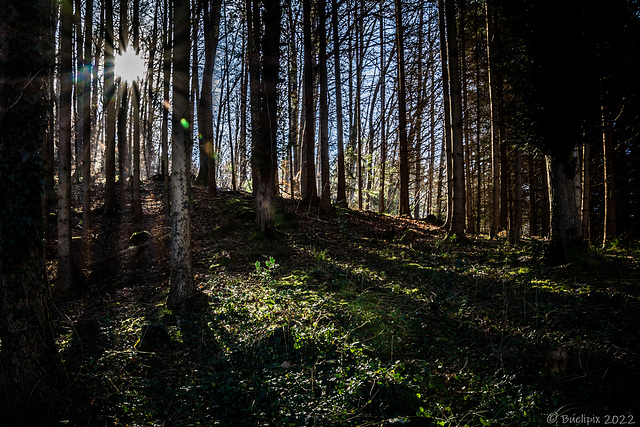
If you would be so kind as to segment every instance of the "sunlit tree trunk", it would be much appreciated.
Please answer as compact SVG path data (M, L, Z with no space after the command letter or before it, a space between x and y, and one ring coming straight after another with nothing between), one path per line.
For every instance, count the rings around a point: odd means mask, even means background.
M176 1L174 5L174 39L176 48L173 57L174 78L173 83L172 127L172 168L171 191L171 267L170 290L167 302L168 308L173 309L185 308L196 293L192 269L192 256L190 224L191 219L189 197L189 183L190 175L188 158L190 154L188 150L189 146L190 133L188 120L189 114L189 80L190 38L190 6L188 2Z

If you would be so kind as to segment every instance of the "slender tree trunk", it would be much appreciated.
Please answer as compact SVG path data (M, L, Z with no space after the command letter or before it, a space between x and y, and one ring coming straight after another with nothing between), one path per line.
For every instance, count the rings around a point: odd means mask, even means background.
M590 195L591 191L590 178L590 165L591 159L590 148L590 144L586 143L583 147L582 177L582 191L581 212L582 234L584 238L588 241L590 240Z
M603 138L604 170L604 222L603 247L616 236L616 212L615 185L613 131L612 124L608 117L604 107L602 107L602 130Z
M543 193L541 211L541 237L550 237L550 220L551 216L550 195L551 190L550 189L549 176L547 170L545 157L541 157L539 169L541 170L543 181Z
M91 132L92 118L91 111L92 107L91 102L91 69L92 53L91 49L92 43L92 28L93 0L86 0L86 9L84 25L84 55L82 72L83 78L82 129L82 163L83 217L82 223L83 227L83 244L86 244L91 223L90 217L91 203Z
M327 213L331 210L330 186L329 151L329 117L328 94L327 60L326 19L326 0L318 0L319 25L317 30L319 39L319 59L320 101L319 115L320 125L320 146L321 168L321 195L320 208L322 212Z
M337 138L337 178L338 182L337 189L337 203L342 204L346 204L346 190L345 163L343 133L342 100L341 70L340 57L340 43L338 23L338 5L337 0L332 0L332 19L335 68L335 90Z
M134 209L134 219L139 220L142 216L142 209L140 191L140 139L141 135L140 126L140 81L135 81L132 83L133 95L133 148L133 165L132 196L132 201ZM133 35L133 49L137 55L139 52L139 14L140 0L134 0Z
M68 292L73 287L73 265L71 245L71 131L72 76L73 71L72 58L72 33L73 25L72 4L70 0L64 0L61 6L61 63L60 86L60 137L58 154L59 158L58 224L58 270L57 281L55 285L55 291L60 294Z
M537 193L537 182L536 177L535 158L533 153L530 153L528 157L529 159L529 187L530 191L529 202L530 230L530 236L538 236L538 226Z
M446 163L447 210L446 219L443 228L448 230L450 226L452 214L452 196L453 192L452 183L452 148L451 121L450 91L449 84L450 80L447 49L444 0L438 0L439 33L440 43L440 52L442 71L444 119L443 159ZM438 202L438 210L440 213L440 202ZM443 190L439 188L440 193Z
M519 147L515 147L514 161L514 173L515 177L514 188L514 214L513 223L510 228L510 239L513 241L518 241L522 234L522 154Z
M319 203L316 182L315 161L314 157L315 145L314 82L313 81L312 45L311 28L311 0L303 0L303 22L304 44L304 95L305 113L304 136L304 162L306 169L306 193L304 203L315 206Z
M105 71L104 75L105 85L105 108L106 112L105 149L105 189L104 214L112 214L116 209L115 165L116 125L116 88L114 76L114 40L113 7L112 0L105 0L104 4L106 25L105 34Z
M288 105L289 123L288 144L291 198L293 202L295 191L295 178L297 175L296 164L295 166L297 156L294 156L294 151L297 153L298 140L299 136L299 111L298 72L298 49L296 41L294 21L293 12L291 1L287 1L289 30L292 35L289 39L288 50ZM336 93L337 98L340 93Z
M384 79L384 73L382 73L381 78L383 79L380 90L381 94L380 107L380 174L379 204L378 209L379 213L384 213L386 208L385 187L387 155L387 142L385 113L386 107L386 92L385 94L386 85ZM380 69L385 70L385 41L384 19L384 2L380 1L380 25Z
M221 1L217 0L213 2L204 2L204 9L203 25L204 35L204 67L202 79L201 92L198 109L198 121L200 133L199 143L200 155L200 173L196 182L204 184L211 184L209 187L209 194L214 196L216 191L215 172L215 165L212 171L209 169L210 163L214 163L213 118L213 88L212 84L215 61L215 57L219 36L219 32Z
M150 163L147 154L152 151L153 137L153 126L155 115L155 111L153 104L155 90L154 81L155 76L154 67L156 50L158 35L158 11L160 2L156 1L155 3L153 27L151 43L149 51L149 59L147 73L147 101L148 105L146 130L145 135L146 144L145 145L145 160L147 175L147 179L150 175Z
M464 167L462 121L461 89L458 68L458 56L455 0L446 0L445 5L449 71L451 98L452 151L453 167L453 193L452 197L453 205L451 221L448 237L455 236L461 240L465 240L465 190Z
M120 103L118 113L117 131L118 137L118 161L120 192L120 203L123 208L125 205L126 185L129 173L129 156L127 155L130 141L127 138L127 125L129 101L128 97L129 91L129 86L127 81L120 81L119 87L120 93ZM122 56L129 46L128 21L128 0L120 0L120 27L119 54Z
M486 0L487 32L488 75L489 85L491 144L492 152L491 160L492 164L492 212L490 232L490 236L493 238L497 236L500 224L500 150L499 152L500 143L498 127L499 116L498 101L496 90L495 53L495 46L494 21L492 4L493 0Z
M192 270L192 256L190 224L191 219L188 189L190 177L188 143L190 131L186 121L189 116L189 84L190 34L190 6L188 2L176 1L174 5L175 16L174 21L174 38L176 45L182 47L175 50L173 60L174 75L173 84L172 137L171 221L171 268L170 291L166 305L172 310L186 308L196 292Z
M3 52L0 81L12 84L3 84L0 102L0 239L0 424L21 426L54 425L57 421L48 416L53 405L51 399L55 389L62 390L65 385L56 382L63 379L61 363L58 356L49 314L51 295L46 273L43 240L41 141L45 132L50 132L47 114L50 107L45 81L55 60L53 31L54 27L52 3L24 1L0 8L0 52ZM64 12L64 39L70 36L69 12ZM64 53L65 68L71 64ZM64 7L71 7L65 0ZM20 53L3 55L7 52Z
M410 216L409 191L409 175L408 150L406 100L406 84L404 54L404 41L402 11L402 0L395 0L396 39L398 58L398 106L399 128L400 173L400 215Z
M172 37L173 32L172 27L172 18L173 0L165 0L164 5L164 21L165 33L163 51L163 117L161 134L162 144L161 168L164 184L164 200L165 210L169 216L171 209L171 182L169 171L168 138L168 127L170 102L169 98L171 73L172 47L173 42Z
M247 50L246 45L243 49L243 57L240 93L240 126L239 149L240 179L240 188L243 188L247 175L247 99L248 81L247 58Z

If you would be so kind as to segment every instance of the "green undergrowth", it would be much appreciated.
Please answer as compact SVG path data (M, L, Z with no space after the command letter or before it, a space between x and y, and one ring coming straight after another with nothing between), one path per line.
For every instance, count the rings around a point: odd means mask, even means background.
M199 312L170 312L164 306L167 282L143 284L156 292L123 308L116 303L93 318L60 328L60 351L75 376L75 389L84 392L67 419L72 423L103 425L253 425L301 426L412 425L418 426L547 425L548 415L629 415L638 410L640 380L638 324L640 320L639 253L623 249L593 251L592 261L551 268L542 263L543 241L525 240L515 244L479 237L462 246L443 242L440 231L426 225L408 225L394 218L339 209L336 215L323 219L282 206L277 210L282 236L274 241L251 240L247 210L253 207L245 200L219 198L210 204L209 224L196 234L205 253L196 264L199 288L208 296L208 308ZM223 212L229 226L218 234Z

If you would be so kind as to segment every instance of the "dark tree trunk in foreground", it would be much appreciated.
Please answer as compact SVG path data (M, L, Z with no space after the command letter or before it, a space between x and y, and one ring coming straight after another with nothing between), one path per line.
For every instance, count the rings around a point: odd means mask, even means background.
M0 50L3 62L0 71L2 94L0 98L0 376L0 425L50 425L53 421L47 418L47 407L55 396L55 380L62 375L49 318L50 290L46 276L43 242L42 189L42 159L40 149L47 125L46 79L53 62L52 12L48 2L34 2L24 1L5 4L0 10Z
M189 180L190 175L188 158L189 154L188 150L190 133L188 120L189 114L189 72L190 44L189 36L190 32L190 8L189 3L180 1L175 2L174 38L175 46L173 62L174 69L172 123L172 167L171 190L171 268L170 291L166 305L171 309L180 309L185 308L191 303L190 299L197 293L193 279L190 225Z
M83 215L82 219L83 233L83 244L87 243L84 239L88 238L88 234L90 227L91 193L91 116L91 86L92 36L92 28L93 0L86 0L84 54L83 62L84 66L82 71L83 79L82 96L83 100L82 105L82 174L83 206Z

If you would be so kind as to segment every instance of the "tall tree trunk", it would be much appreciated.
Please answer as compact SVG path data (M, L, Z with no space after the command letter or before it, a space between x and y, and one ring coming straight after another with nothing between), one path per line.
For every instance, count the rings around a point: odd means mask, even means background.
M616 237L616 211L615 188L614 156L613 129L611 122L604 107L602 107L602 132L603 138L604 170L604 220L603 247L612 239Z
M316 174L314 154L315 148L315 135L314 92L312 50L313 49L311 32L311 0L303 0L303 15L304 67L303 71L304 89L305 120L304 129L304 162L306 170L306 193L304 203L315 206L319 203L316 182Z
M539 169L541 170L543 181L543 195L541 198L542 202L541 207L541 237L550 237L550 221L551 215L550 196L550 188L549 175L547 171L546 161L546 157L541 156Z
M165 34L163 42L163 115L161 134L162 145L161 164L161 173L164 183L164 204L167 215L171 213L171 187L169 169L168 140L168 125L170 104L169 99L171 71L171 64L173 51L172 47L173 43L172 36L173 32L172 27L173 18L172 20L173 0L164 0L164 20Z
M132 83L133 95L133 136L133 165L132 196L132 201L134 209L134 219L139 220L142 216L142 209L140 191L140 139L141 135L140 128L140 81L135 81ZM133 31L133 48L136 54L139 54L139 14L140 0L134 0Z
M172 137L171 219L171 267L170 290L166 306L172 310L185 308L190 304L190 300L196 293L192 269L192 256L190 223L189 182L190 176L188 156L189 138L190 131L187 119L189 115L189 78L190 40L190 6L188 2L176 1L174 5L174 42L179 48L174 50L173 61L174 76L173 83Z
M252 117L253 121L252 132L252 168L254 172L254 186L257 204L256 215L256 229L268 238L275 236L274 207L274 198L276 186L277 164L277 89L279 66L279 54L281 9L278 2L267 2L263 4L264 9L261 14L261 6L258 0L253 0L253 5L247 0L247 17L250 24L249 29ZM264 37L260 37L260 30L264 24Z
M406 100L406 84L404 54L404 41L402 11L402 0L395 0L396 37L396 41L398 56L398 96L399 140L400 162L400 215L410 216L409 191L409 173L408 150L407 123Z
M444 118L444 133L442 157L446 163L446 168L447 206L447 210L446 219L443 228L449 230L452 217L452 207L451 198L453 193L452 182L452 152L451 117L450 95L449 80L450 82L447 47L444 0L438 0L438 12L440 51L442 75ZM438 210L440 213L440 202L438 202ZM438 192L442 192L442 188L439 188ZM441 200L439 195L438 199Z
M320 132L321 182L321 195L320 208L322 212L327 213L331 210L330 185L329 152L329 117L328 94L327 58L326 21L326 0L318 0L319 25L317 31L319 39L319 56L318 60L320 87L320 105L319 110Z
M333 37L334 57L335 63L334 67L335 79L335 90L337 138L337 197L336 201L340 204L346 204L346 189L345 164L343 134L342 99L341 71L340 58L340 43L338 23L338 5L337 0L332 0L332 17Z
M43 84L55 60L52 32L55 27L51 3L24 1L0 8L0 52L3 52L0 81L12 84L3 84L0 102L0 210L0 310L0 425L52 425L56 422L48 416L54 389L63 389L63 385L55 382L64 378L50 321L49 309L51 298L45 266L43 239L41 142L47 127L47 111L51 104L47 99L47 87ZM69 37L69 11L65 19L65 38ZM65 67L69 65L70 58L65 58ZM64 7L70 7L69 2L64 2Z
M105 43L105 71L104 75L105 95L106 124L105 137L105 179L104 214L112 214L116 209L115 165L116 125L116 88L114 74L114 40L113 7L112 0L104 0L106 28L104 33Z
M514 161L514 171L515 179L513 193L514 191L514 215L512 223L509 230L510 238L513 241L517 241L520 239L522 232L522 154L519 147L515 147Z
M128 108L129 106L129 86L127 81L119 81L120 99L120 103L118 113L117 131L118 137L118 162L120 193L120 206L125 207L126 185L129 173L129 158L128 154L130 141L127 137ZM121 56L125 53L129 46L128 21L128 0L120 0L120 26L119 55Z
M215 55L219 38L219 28L220 20L221 0L203 2L204 15L203 19L204 41L204 67L202 79L201 92L198 107L198 122L200 133L199 143L200 155L200 172L196 182L200 184L212 184L209 187L209 194L214 195L216 190L215 175L215 166L213 171L210 171L209 165L215 161L214 157L213 124L213 92L212 83L215 60ZM209 177L211 174L213 179L210 181Z
M83 244L85 247L90 227L91 193L91 126L92 118L91 111L92 107L91 102L91 69L92 53L91 49L92 43L92 28L93 0L86 0L86 9L84 25L84 55L82 72L83 76L82 131L82 171L83 209L82 225L83 227Z
M583 147L582 176L582 190L581 213L582 234L586 241L590 241L590 196L591 192L590 177L590 165L591 159L590 148L590 144L586 143Z
M156 50L158 35L158 14L159 2L155 1L154 17L151 43L149 51L149 59L147 73L147 85L148 90L147 94L148 112L145 136L146 143L145 146L145 158L147 177L150 177L150 163L146 154L152 150L153 139L153 126L155 114L155 109L153 104L155 89L154 82L155 74L154 67Z
M72 75L73 71L72 58L72 46L73 12L71 0L64 0L61 5L61 63L60 86L60 137L58 154L59 158L58 224L58 271L55 289L56 293L66 293L73 287L73 265L71 243L71 132Z
M464 167L462 121L461 89L458 68L458 56L455 0L447 0L445 4L448 56L451 97L451 109L453 176L452 212L451 223L448 233L448 237L456 236L460 240L465 240L465 190Z
M239 161L240 177L239 182L240 188L243 188L247 177L247 101L248 81L247 56L246 37L242 39L245 44L243 48L243 59L241 73L240 102L240 125L239 148Z
M487 37L488 73L489 89L490 111L490 133L492 153L491 157L492 167L492 212L490 234L492 238L497 236L500 224L500 151L500 141L498 127L499 117L498 100L496 88L495 52L496 48L496 44L494 30L493 0L486 0Z
M548 255L550 261L554 264L562 264L572 261L575 257L582 241L580 222L580 217L575 195L574 178L577 172L575 161L572 155L573 151L567 151L556 156L546 156L547 170L549 186L550 220L550 241Z
M380 107L380 174L379 203L378 210L380 213L384 213L386 209L385 187L387 155L386 124L385 116L386 104L386 92L385 94L386 85L384 81L384 73L382 73L382 83L380 89L381 94ZM379 26L380 32L380 69L385 70L385 37L384 22L385 18L384 13L384 2L380 1L380 17L379 15L380 22Z
M530 191L529 200L529 207L530 229L530 236L538 236L538 222L537 195L538 191L537 184L535 162L535 158L533 153L530 153L528 157L529 159L528 165L529 173L529 187Z

